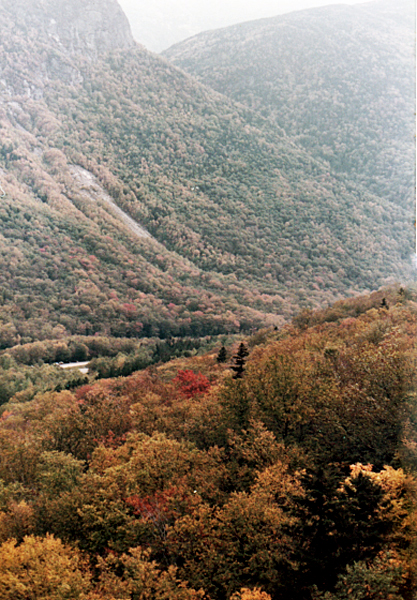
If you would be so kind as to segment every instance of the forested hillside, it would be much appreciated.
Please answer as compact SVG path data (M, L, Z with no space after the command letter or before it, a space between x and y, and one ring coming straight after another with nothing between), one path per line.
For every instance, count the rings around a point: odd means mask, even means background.
M39 339L99 333L112 336L216 334L283 320L303 306L323 304L347 293L376 288L387 279L402 280L411 276L412 237L407 210L379 197L369 195L353 183L333 174L327 165L312 158L281 131L257 113L239 106L201 85L156 56L131 44L130 31L118 22L114 39L126 39L118 50L100 51L101 37L87 34L91 52L81 58L83 29L77 20L74 40L71 27L55 21L56 32L39 34L28 26L28 13L11 3L1 3L1 123L0 182L5 194L1 200L1 342L2 348ZM137 237L109 208L106 193L153 236ZM93 194L88 181L99 187Z
M368 296L341 302L321 312L306 312L281 330L266 329L198 356L179 359L120 378L92 382L73 391L40 393L30 402L19 393L0 409L0 595L3 600L43 597L59 600L148 600L412 600L415 589L416 397L415 389L417 305L415 291L397 286ZM8 354L2 356L3 366L13 358Z
M417 300L411 255L415 254L409 204L379 192L359 177L350 177L301 144L266 113L226 97L133 42L128 23L115 0L0 0L0 600L347 600L412 600L416 585L416 368ZM90 363L83 372L63 363L71 361ZM359 297L360 290L379 290ZM374 143L385 153L380 137Z
M165 51L164 56L214 89L248 106L283 128L285 132L314 156L325 161L331 169L343 174L383 198L412 210L414 198L415 88L415 3L409 0L378 0L358 5L335 5L301 11L200 34Z

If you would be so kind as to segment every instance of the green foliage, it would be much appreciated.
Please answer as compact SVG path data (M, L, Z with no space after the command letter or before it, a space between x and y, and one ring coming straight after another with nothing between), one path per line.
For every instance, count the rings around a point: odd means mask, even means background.
M31 400L39 392L44 392L57 389L71 389L86 382L85 377L81 375L78 371L75 372L71 370L65 371L56 366L48 365L24 366L18 364L8 356L4 355L0 358L0 404L6 403L13 397L21 402Z
M227 359L227 351L224 345L222 345L218 353L217 358L217 362L220 364L225 363Z
M0 349L23 345L33 361L50 353L43 347L25 347L28 343L60 340L51 353L66 361L67 349L75 356L83 358L87 350L64 347L68 336L105 336L109 338L190 337L245 332L263 326L278 325L304 307L318 306L344 295L378 287L389 278L408 279L414 275L408 258L414 249L407 211L379 195L371 196L346 179L329 171L328 165L313 158L270 120L205 88L157 57L138 47L113 52L86 63L48 37L48 44L33 33L33 28L7 27L13 6L1 7L3 79L6 87L0 118L2 143L0 147L1 184L6 193L0 207L0 251L2 270L0 277ZM138 237L108 204L112 202L147 229L153 237ZM19 23L31 13L20 11L13 22ZM384 161L380 146L369 136L376 153ZM386 101L382 105L398 111L398 104ZM316 129L328 137L328 131L320 126ZM323 109L327 123L331 111ZM25 91L30 80L30 97Z
M411 291L392 287L373 296L342 302L317 314L310 308L393 278L413 276L408 254L414 250L405 209L368 180L372 195L348 180L346 173L366 184L373 160L358 178L360 163L346 146L347 166L317 160L298 144L311 145L308 139L293 140L290 122L286 134L269 118L217 94L128 40L118 50L81 57L46 33L39 36L30 21L32 12L51 26L46 3L4 2L1 7L0 176L5 193L0 205L0 402L0 597L94 600L200 599L309 600L317 596L367 593L412 596L415 475L399 469L401 455L415 465L414 403L416 308ZM232 369L215 358L216 337L259 329L263 330L239 346ZM64 372L53 362L91 360L93 372L85 386L81 376ZM360 130L377 132L370 142L384 163L380 130L372 124ZM71 31L71 4L65 4L69 21L55 23L61 33ZM317 119L325 113L328 126L335 116L321 100ZM352 143L363 149L368 144L352 135ZM304 308L290 326L283 323ZM138 234L138 222L149 230Z
M344 572L346 566L355 562L372 560L383 548L389 533L395 525L389 516L383 488L369 476L360 472L341 488L340 483L341 472L335 464L325 469L321 468L315 473L309 473L304 480L304 493L299 500L300 511L298 515L301 526L301 537L309 542L302 549L302 553L298 558L306 577L306 586L313 584L312 577L319 588L331 588L336 582L338 575Z
M51 497L64 492L72 491L79 483L82 473L84 464L81 461L77 460L71 455L66 454L54 451L44 452L40 455L38 465L38 471L36 479L38 488L40 491Z
M403 591L404 579L401 565L397 559L389 553L382 553L374 559L370 564L369 561L356 562L347 566L345 574L340 575L334 592L313 592L313 600L385 600L388 598L391 600L401 600L404 598Z
M414 34L412 25L416 7L410 2L392 5L391 11L383 2L376 5L371 13L366 7L342 6L297 12L203 33L178 44L162 54L171 61L214 89L244 104L265 117L269 128L274 121L312 155L326 162L331 169L362 185L377 196L386 198L411 210L414 197L414 150L412 141L414 133Z
M242 379L245 368L246 359L249 354L249 352L245 344L242 341L238 349L236 354L233 358L233 364L231 368L234 372L233 379Z

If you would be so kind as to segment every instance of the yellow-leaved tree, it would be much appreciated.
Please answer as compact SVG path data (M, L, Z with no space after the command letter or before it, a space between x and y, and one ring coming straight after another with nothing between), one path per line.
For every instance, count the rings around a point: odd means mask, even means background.
M166 571L162 570L156 561L151 560L149 551L138 547L130 549L128 553L119 554L111 553L104 559L98 558L98 567L101 572L98 584L93 593L89 596L89 600L130 600L134 598L138 600L205 600L206 596L203 590L197 591L188 587L187 583L177 578L177 568L171 565Z
M22 600L40 598L46 598L50 600L87 600L90 587L90 574L86 563L79 552L52 536L48 535L44 538L33 536L26 536L19 546L15 540L9 540L0 545L0 599L5 600Z
M239 592L234 593L230 598L230 600L271 600L271 596L265 592L258 588L250 589L246 588L242 588Z

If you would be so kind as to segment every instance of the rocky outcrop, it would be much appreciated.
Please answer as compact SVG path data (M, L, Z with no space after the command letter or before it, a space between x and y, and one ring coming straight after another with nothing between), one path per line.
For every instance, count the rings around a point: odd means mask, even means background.
M6 13L11 29L18 33L22 33L30 37L35 34L37 39L45 42L72 55L81 54L93 60L102 53L117 49L125 49L135 45L128 21L116 0L2 0L0 9Z
M72 85L79 85L83 80L83 66L87 62L94 62L107 52L115 50L126 50L135 45L127 18L116 0L0 0L0 23L1 31L0 54L0 104L14 96L25 98L39 99L43 97L45 85L52 80L58 79Z

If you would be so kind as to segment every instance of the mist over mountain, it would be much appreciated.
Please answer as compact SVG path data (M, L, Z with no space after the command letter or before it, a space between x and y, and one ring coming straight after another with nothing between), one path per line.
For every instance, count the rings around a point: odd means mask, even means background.
M336 175L326 162L313 157L269 118L218 93L133 42L128 25L115 2L66 3L59 17L59 5L49 2L24 4L0 2L1 63L0 90L0 184L2 188L0 232L1 274L0 347L71 335L150 336L197 336L243 331L266 324L279 324L304 307L315 306L395 280L412 278L413 238L408 210L383 197L370 193L343 175Z
M120 4L128 17L130 22L135 39L151 51L160 52L179 42L200 32L229 26L238 23L304 9L317 5L332 4L335 0L279 0L264 0L240 2L233 0L212 0L208 3L204 3L193 0L155 0L151 3L141 0L120 0ZM344 4L358 3L358 0L345 0Z
M2 59L0 66L1 86L8 96L19 94L40 98L44 87L50 77L63 79L70 83L80 82L81 75L78 67L71 59L76 56L86 61L95 61L102 53L121 48L129 48L135 45L128 21L116 0L73 0L69 2L58 0L0 0L1 27L3 38L0 48ZM16 65L10 59L12 55L16 56Z
M200 34L173 47L164 53L168 59L214 89L262 114L266 118L282 127L289 136L316 157L327 162L330 168L365 186L369 191L412 210L415 184L414 170L415 164L415 7L413 2L380 0L354 6L338 5L307 10Z

